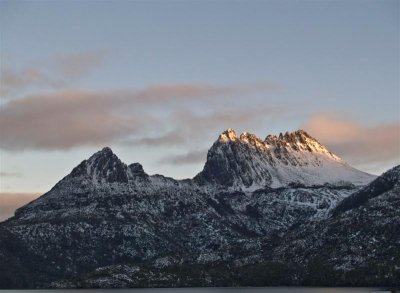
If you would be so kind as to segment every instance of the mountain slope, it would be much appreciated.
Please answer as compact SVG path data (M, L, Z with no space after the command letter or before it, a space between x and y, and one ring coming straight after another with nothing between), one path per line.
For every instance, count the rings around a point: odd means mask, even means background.
M358 207L372 198L382 195L382 194L391 190L398 189L400 184L400 166L396 166L383 174L384 175L380 176L368 185L363 188L345 199L332 211L333 215L337 215L351 209L357 208Z
M336 216L315 221L308 221L294 225L284 233L269 233L256 238L248 238L231 244L229 258L212 260L207 262L181 263L172 258L161 258L143 265L137 264L120 264L103 267L73 279L54 282L52 286L56 288L74 287L93 288L110 287L115 288L138 287L235 286L279 286L283 285L308 286L369 286L398 287L400 278L400 193L399 165L384 174L363 190L375 190L376 182L388 180L395 183L392 188L382 191L350 210L340 212ZM356 196L360 192L356 192L351 196Z
M301 283L309 285L329 285L332 279L337 280L336 285L353 286L400 286L400 165L383 174L367 186L343 200L334 211L334 216L317 222L311 222L288 234L283 240L284 245L277 247L274 253L275 259L296 266L301 273Z
M0 276L0 286L14 288L20 280L11 278L23 267L28 271L34 269L28 260L37 260L41 265L29 280L29 273L24 286L47 287L91 286L104 287L113 282L116 287L135 286L239 285L250 281L257 271L254 267L261 262L270 263L273 249L280 245L277 240L308 223L317 223L326 219L338 203L360 189L355 184L371 180L375 177L353 169L305 133L300 131L275 137L270 136L263 142L249 134L242 134L239 138L230 130L221 134L210 150L204 170L192 180L177 180L159 175L148 175L138 162L127 166L107 147L82 162L48 192L36 200L18 209L13 217L0 225L12 241L0 240L0 259L4 255L4 262L0 262L0 271L8 271L7 281ZM118 275L122 271L132 277L131 281L118 281L112 276L104 282L104 276ZM234 282L242 268L248 268L249 275L240 283ZM22 249L18 252L8 249L14 241ZM207 271L210 266L215 267L216 277L211 277ZM178 276L182 276L182 283L175 282ZM285 278L283 282L289 284L292 280ZM190 271L195 266L199 271Z

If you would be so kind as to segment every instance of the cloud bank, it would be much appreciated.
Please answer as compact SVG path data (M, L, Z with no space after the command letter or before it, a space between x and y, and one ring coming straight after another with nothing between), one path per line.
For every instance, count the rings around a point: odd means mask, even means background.
M140 145L165 145L182 143L192 135L195 128L197 132L205 132L220 122L228 124L232 121L239 122L254 119L260 114L260 109L254 110L251 114L248 109L240 111L235 110L232 100L240 93L244 91L261 90L260 84L253 85L238 86L192 85L185 84L181 85L158 85L139 90L127 89L116 89L103 92L79 90L59 91L36 95L10 101L3 106L0 115L1 149L17 151L27 149L48 150L67 149L87 145L94 145L98 146L118 142L122 142L126 144L133 143ZM196 113L195 108L199 100L211 107L215 107L215 111L200 115ZM167 130L168 125L174 129Z
M281 90L281 86L267 81L229 85L199 84L158 84L141 89L127 88L114 88L102 91L72 88L71 82L84 77L102 63L106 52L101 50L55 56L51 59L20 70L13 70L3 67L1 77L1 93L5 95L0 113L0 149L16 152L26 150L64 150L84 146L93 146L100 147L111 144L130 145L146 147L165 147L203 142L212 134L228 127L238 125L245 127L273 112L270 107L260 107L255 103L253 109L249 109L247 100L261 93L267 93Z
M167 157L160 159L159 162L161 164L170 164L175 165L192 164L203 163L206 161L207 153L207 149L203 149L201 150L194 150L187 152L183 154L175 155L171 155Z
M112 144L128 146L161 148L181 146L192 151L159 159L158 164L196 164L204 160L204 150L208 145L210 137L229 127L245 129L254 129L254 125L261 125L269 119L284 119L283 117L299 110L298 106L292 104L288 107L277 107L278 103L263 101L259 104L253 96L262 93L268 100L268 94L282 89L279 85L269 82L229 85L197 84L159 84L140 89L126 88L103 91L76 89L70 89L71 82L85 76L102 63L106 51L87 51L82 53L59 55L40 66L26 68L18 71L2 68L1 81L1 94L11 95L17 93L23 93L16 99L8 99L2 105L0 112L0 149L16 152L26 150L64 150L84 146L92 146L101 147ZM400 151L400 131L398 122L366 126L350 119L343 119L337 115L324 113L312 116L302 127L315 137L352 164L361 164L399 163ZM35 86L37 94L24 94L24 90ZM1 177L17 176L17 174L2 172Z
M369 126L364 126L355 121L349 119L345 119L333 114L325 114L317 114L304 124L303 128L309 132L313 136L325 144L335 153L350 161L354 164L376 164L386 162L390 167L400 163L400 122L387 123Z
M56 89L64 87L68 85L72 82L84 77L94 69L101 64L105 55L105 50L97 50L95 51L91 51L68 54L64 54L53 57L51 60L42 61L39 65L27 67L20 70L15 70L3 65L0 70L0 95L4 97L11 98L27 89L39 89Z

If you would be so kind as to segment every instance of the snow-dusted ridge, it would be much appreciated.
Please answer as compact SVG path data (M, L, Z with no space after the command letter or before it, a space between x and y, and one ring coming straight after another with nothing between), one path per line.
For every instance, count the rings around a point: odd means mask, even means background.
M195 177L195 181L206 184L213 183L236 189L253 190L267 186L272 187L278 187L287 186L292 183L299 183L307 186L328 184L341 185L345 184L364 185L370 182L376 177L353 168L304 131L300 130L290 133L276 135L269 135L263 140L250 133L244 132L238 137L233 129L228 129L221 134L208 152L207 161L202 172Z
M220 134L218 138L208 152L207 159L203 170L191 180L176 180L159 175L150 176L144 172L143 168L138 162L127 166L115 155L109 147L104 148L84 161L71 172L71 176L79 176L84 175L91 178L96 184L116 182L127 183L133 185L142 184L159 186L167 183L186 186L191 185L202 188L210 189L221 189L250 191L267 187L284 187L294 183L310 186L329 184L336 185L364 185L373 180L375 176L360 171L350 166L303 130L277 135L269 135L263 140L250 133L244 132L238 137L233 129L228 129Z
M158 174L154 175L147 175L140 163L135 163L128 165L122 162L108 146L92 155L89 159L83 161L53 187L51 191L34 201L16 211L16 215L32 210L49 200L57 202L60 192L68 196L85 192L89 192L97 194L137 194L142 197L151 194L161 193L167 190L176 193L204 194L213 195L222 192L243 192L250 193L257 190L283 188L290 188L294 186L313 187L319 186L336 187L356 187L365 185L376 177L353 168L304 131L300 130L291 133L279 134L278 136L268 135L264 141L252 134L246 132L238 136L231 128L220 134L208 152L207 160L202 171L192 179L178 180ZM329 211L339 199L334 196ZM37 216L34 211L28 216Z
M398 235L399 171L398 167L363 188L354 185L375 178L351 167L303 131L270 136L263 140L248 132L238 136L231 129L222 133L209 150L204 169L193 179L177 180L159 175L147 175L139 163L126 165L107 147L82 162L48 192L32 202L18 209L13 217L0 224L0 287L11 288L80 288L201 286L330 285L363 285L366 280L378 280L375 285L391 284L398 279L397 259L393 260L393 255L399 256L398 241L388 240ZM349 259L358 265L366 259L369 268L379 265L380 279L366 275L356 283L341 283L342 277L336 268L351 268L353 264L347 265ZM331 211L347 198L351 200L345 211L331 218ZM308 267L309 251L318 259L320 253L325 254L321 267L315 260ZM333 254L330 248L335 242L340 244ZM259 272L267 272L259 283ZM363 249L364 243L373 243L368 249ZM321 238L327 246L320 250ZM372 251L373 258L362 255ZM331 259L327 270L325 259ZM307 278L315 275L316 282ZM354 239L360 232L362 238ZM348 276L352 281L354 272ZM319 272L328 274L320 277Z

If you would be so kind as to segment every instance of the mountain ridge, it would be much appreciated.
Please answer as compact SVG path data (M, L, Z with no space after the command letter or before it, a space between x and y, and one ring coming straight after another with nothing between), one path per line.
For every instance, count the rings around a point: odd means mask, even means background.
M79 188L82 192L90 187L91 192L97 189L102 189L109 184L113 185L112 190L122 190L126 193L139 190L144 194L158 192L164 188L177 188L195 192L217 193L221 191L238 192L252 192L256 190L266 190L273 188L300 186L306 187L319 186L359 186L373 180L375 176L359 171L351 167L304 131L300 130L290 133L280 134L276 136L268 135L264 141L245 131L238 137L233 129L228 129L220 134L208 152L207 160L202 171L197 174L193 179L186 179L178 180L158 174L152 175L147 174L140 163L133 163L129 165L122 162L110 147L105 147L98 151L75 167L72 171L55 185L51 190L56 189L67 190ZM20 216L30 210L34 211L36 207L48 198L52 203L57 201L52 192L47 192L42 196L15 211L15 216ZM324 164L334 164L333 175L331 167L325 168ZM361 174L361 183L357 176ZM31 213L28 217L37 217ZM282 164L282 155L285 159ZM356 180L352 176L354 172Z
M211 182L232 188L244 186L244 188L253 190L267 186L277 187L286 186L292 183L300 183L308 186L315 185L342 183L347 180L356 185L364 185L376 177L355 169L333 153L302 129L289 133L274 135L269 135L263 140L248 132L244 132L238 137L233 129L228 129L221 133L208 152L207 159L203 170L193 178L198 183ZM329 173L326 177L321 176L324 172ZM251 172L249 176L244 175Z
M329 272L334 271L331 279L309 279L309 273L314 268L308 264L293 263L293 251L299 251L299 260L310 253L314 256L323 255L314 244L313 227L330 243L336 238L342 242L359 243L355 236L330 234L326 237L324 227L333 222L336 230L336 223L331 213L342 202L368 187L352 184L350 180L339 182L335 179L326 181L323 172L329 172L326 161L346 170L344 165L302 132L297 132L267 137L268 146L254 135L245 133L238 137L230 129L226 134L222 133L210 149L203 171L195 179L178 180L160 175L148 175L140 163L126 165L107 146L83 161L49 191L34 201L18 209L13 217L0 224L0 229L5 231L0 237L0 272L8 272L0 277L0 288L76 288L210 286L324 285L343 284L339 267L347 260L338 251L337 260L329 263ZM359 207L341 214L347 222L358 221L366 223L381 217L386 227L379 239L383 244L389 232L397 229L395 225L400 220L389 203L396 199L398 189L396 184L380 207L383 213L376 212L378 199L373 199L372 218ZM272 185L276 166L289 169L295 180L283 181L281 185ZM308 168L315 168L323 178L319 181L301 180L309 178ZM393 284L394 279L379 274L374 284ZM24 283L14 277L24 266ZM302 246L303 238L309 242L310 249ZM20 248L18 253L12 250L13 243ZM363 275L353 285L362 285ZM391 212L392 218L385 217L385 211ZM369 235L376 235L365 231L363 241ZM385 260L385 267L393 269ZM226 182L224 175L233 180ZM30 269L36 272L29 277ZM400 179L394 175L394 183ZM291 242L297 245L292 249Z
M204 168L191 179L172 179L179 182L190 180L201 185L219 185L223 187L242 190L263 188L267 186L280 187L295 183L306 185L341 184L351 183L357 185L364 185L373 180L376 176L354 169L303 130L299 130L289 133L274 135L269 135L263 140L248 132L244 132L238 137L233 129L229 128L220 134L208 152ZM140 175L144 178L149 178L154 175L147 174L140 163L125 164L114 154L110 147L104 147L103 149L95 153L88 159L83 161L71 171L71 176L86 174L92 177L94 181L103 180L110 182L127 182ZM313 173L312 168L323 168L331 173L321 180L316 179L321 175L320 170ZM244 173L251 173L249 177L243 178ZM231 165L238 161L242 166ZM345 179L351 179L348 183ZM156 175L168 178L162 175ZM340 171L336 170L340 167Z

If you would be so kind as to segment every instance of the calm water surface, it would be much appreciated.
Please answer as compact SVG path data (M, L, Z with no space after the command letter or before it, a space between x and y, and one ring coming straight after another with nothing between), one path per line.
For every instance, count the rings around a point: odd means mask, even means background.
M100 291L102 293L171 293L175 292L180 293L226 293L230 292L237 293L260 293L264 292L269 293L287 293L291 292L298 293L318 293L322 292L331 293L348 293L377 292L382 293L391 292L390 290L386 290L382 288L329 288L307 287L267 287L265 288L164 288L158 288L154 289L150 288L146 289L105 289L97 290L93 289L79 290L0 290L0 292L15 293L56 293L66 292L67 293L80 293L78 292L92 293Z

